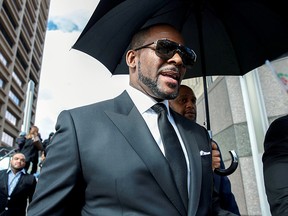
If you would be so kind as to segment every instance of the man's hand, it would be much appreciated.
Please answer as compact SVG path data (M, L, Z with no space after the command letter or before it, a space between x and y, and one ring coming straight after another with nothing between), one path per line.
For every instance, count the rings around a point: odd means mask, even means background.
M213 172L215 168L220 168L220 163L221 159L220 157L220 153L218 149L217 145L213 140L211 141L212 145L212 166Z

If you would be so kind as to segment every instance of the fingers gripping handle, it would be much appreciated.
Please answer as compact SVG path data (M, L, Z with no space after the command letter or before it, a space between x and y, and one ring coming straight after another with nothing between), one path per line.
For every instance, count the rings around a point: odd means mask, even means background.
M213 171L217 174L221 176L226 176L231 174L237 169L238 165L238 156L234 150L230 150L229 152L231 156L232 161L231 162L230 166L228 168L224 169L217 168Z

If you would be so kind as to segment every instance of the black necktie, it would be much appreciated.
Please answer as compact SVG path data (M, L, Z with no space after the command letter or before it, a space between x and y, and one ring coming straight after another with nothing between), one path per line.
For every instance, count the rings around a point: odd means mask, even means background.
M185 157L179 140L175 131L173 127L169 121L167 115L167 110L166 106L162 103L158 103L151 107L158 115L158 125L162 141L164 145L166 159L167 159L170 165L178 189L184 202L186 204L188 199L187 180L187 167Z

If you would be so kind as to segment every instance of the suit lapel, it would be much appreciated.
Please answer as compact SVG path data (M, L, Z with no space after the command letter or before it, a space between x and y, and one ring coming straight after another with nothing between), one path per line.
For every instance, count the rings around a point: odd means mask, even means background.
M166 160L154 139L142 116L141 115L126 92L115 99L115 112L106 112L107 116L113 121L116 126L127 140L131 146L143 161L153 176L167 196L174 205L182 215L187 215L187 214L179 193L173 180L172 179L172 174L169 166ZM121 105L125 103L125 106Z
M3 190L8 196L8 177L7 170L5 170L1 171L2 176L1 174L0 176L1 177L0 179L3 179L4 180L3 183L0 184L1 186L2 188L3 186Z

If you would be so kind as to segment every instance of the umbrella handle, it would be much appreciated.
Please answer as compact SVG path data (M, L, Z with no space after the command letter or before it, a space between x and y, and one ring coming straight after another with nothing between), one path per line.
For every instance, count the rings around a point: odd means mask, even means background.
M217 168L213 171L218 175L223 176L227 176L231 174L237 169L238 165L238 156L234 150L230 150L229 152L231 156L232 161L231 162L230 166L226 169L223 169Z

